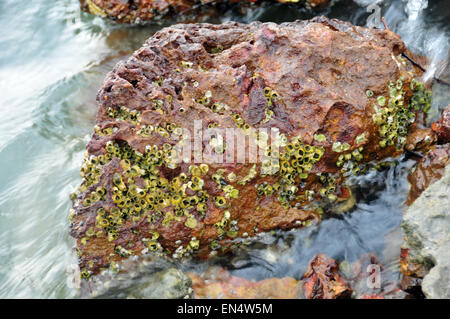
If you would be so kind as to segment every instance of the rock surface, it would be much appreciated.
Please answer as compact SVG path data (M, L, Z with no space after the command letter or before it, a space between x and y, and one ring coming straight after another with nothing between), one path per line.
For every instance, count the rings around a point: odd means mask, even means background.
M441 179L435 182L425 189L404 214L402 226L405 233L405 242L408 256L407 261L419 266L414 269L408 268L407 264L402 263L402 272L406 275L419 277L423 276L423 269L430 272L424 276L422 283L422 290L427 298L450 298L450 212L450 195L448 191L450 186L450 166L447 166Z
M349 192L341 183L346 177L364 171L368 163L400 154L416 113L430 103L423 86L411 84L412 78L422 73L399 55L407 49L399 36L389 31L361 28L347 23L320 17L313 20L279 24L258 22L246 25L236 23L176 25L159 31L126 61L120 63L110 72L97 96L99 106L94 135L89 143L81 173L84 182L73 196L71 235L76 238L82 278L87 278L113 262L149 252L168 254L176 258L192 253L205 258L209 253L225 251L240 241L234 240L277 228L286 229L308 225L315 220L320 220L322 207L347 199ZM216 129L234 128L258 145L263 156L254 164L250 162L249 143L238 147L246 150L244 163L226 161L234 140ZM194 136L199 132L193 123L200 120L203 132L212 127L214 138L200 137L200 155L209 153L223 160L222 164L195 160L196 154L183 155L183 162L176 164L177 146L189 144L195 148ZM269 138L258 129L278 128L279 132L270 139L274 152L265 145ZM225 143L217 144L220 135Z
M189 13L195 15L201 4L220 3L234 2L251 3L259 2L256 0L223 0L219 1L205 0L136 0L132 1L120 0L80 0L81 5L84 10L95 15L108 18L120 23L138 23L158 19L175 14L184 14ZM313 8L319 8L328 5L329 0L277 0L277 2L286 3L299 3L308 5Z

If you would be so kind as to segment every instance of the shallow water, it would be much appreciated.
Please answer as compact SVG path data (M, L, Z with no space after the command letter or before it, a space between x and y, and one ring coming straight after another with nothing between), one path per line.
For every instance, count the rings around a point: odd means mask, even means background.
M71 283L75 259L72 250L74 241L68 234L68 212L71 205L68 195L80 184L79 170L85 146L92 132L96 112L95 95L103 79L117 61L129 55L163 25L119 26L81 12L77 0L62 0L58 1L34 0L19 2L15 0L1 0L0 5L0 24L3 30L0 40L0 138L0 277L0 298L68 298L78 296L78 292ZM372 178L361 178L361 188L367 188L363 180L379 185L379 191L362 198L355 211L340 218L328 218L320 226L262 237L260 241L231 259L223 261L235 274L254 279L292 275L299 279L312 255L321 252L339 260L354 260L364 253L375 251L386 264L396 264L400 235L398 231L404 202L408 188L405 177L412 162L404 159L396 168ZM432 58L432 68L436 76L449 77L444 63L448 63L449 41L449 8L445 1L428 1L428 7L419 13L415 20L405 12L405 1L383 1L382 8L391 29L399 33L413 50ZM220 17L201 20L215 23L231 20L246 22L257 20L279 22L310 18L312 14L294 5L277 4L243 10L236 6L222 9ZM340 2L321 13L364 26L369 13L364 8L350 0ZM448 103L450 96L448 86L434 85L433 117ZM203 264L190 264L198 270L207 266Z

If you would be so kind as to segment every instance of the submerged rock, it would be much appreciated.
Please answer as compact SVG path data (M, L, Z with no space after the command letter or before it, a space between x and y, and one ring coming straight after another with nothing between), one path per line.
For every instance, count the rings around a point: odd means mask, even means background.
M229 274L225 269L211 269L206 273L201 275L188 273L193 282L194 298L199 299L264 299L297 299L303 297L301 282L291 277L277 278L270 278L258 281L252 281Z
M223 3L230 3L241 2L244 4L256 3L258 0L223 0L219 1L205 0L136 0L132 1L122 0L80 0L81 6L84 10L92 14L102 17L106 17L120 23L139 23L158 19L176 14L186 14L197 15L201 14L199 11L201 5ZM329 0L278 0L273 2L288 3L297 3L308 6L312 8L320 8L328 5Z
M303 282L303 287L305 291L305 295L307 299L327 299L348 298L352 295L352 290L338 272L338 264L335 260L328 257L323 254L320 254L313 258L309 265L308 269L304 276Z
M405 246L402 252L402 271L404 275L414 278L423 278L422 283L422 290L427 298L450 298L450 239L449 235L450 231L450 195L449 191L450 185L450 166L447 166L441 179L435 182L425 189L404 214L402 226L405 233ZM421 282L413 282L409 279L409 285L419 285Z
M421 84L413 79L423 73L400 55L407 49L399 36L388 30L368 29L321 17L312 20L279 24L257 22L247 25L237 23L176 25L159 31L127 60L118 64L108 75L97 97L99 106L94 135L89 143L81 174L84 182L73 195L71 235L76 238L82 277L86 278L117 261L136 255L154 253L179 258L193 253L201 257L230 250L260 232L306 226L320 220L323 209L346 200L352 195L343 183L348 177L368 170L370 163L401 154L411 124L422 109L429 107L430 95ZM225 128L244 137L229 136ZM259 148L257 158L253 157L255 147ZM235 154L244 151L241 159Z

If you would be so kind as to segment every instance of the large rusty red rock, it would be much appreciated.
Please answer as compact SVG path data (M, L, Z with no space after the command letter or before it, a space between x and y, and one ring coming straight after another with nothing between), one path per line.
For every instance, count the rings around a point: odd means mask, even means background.
M378 95L388 95L388 84L403 75L407 100L413 93L409 90L410 72L415 76L421 75L410 62L398 63L393 57L407 50L399 37L390 31L361 28L341 21L319 18L308 21L300 21L278 25L273 23L254 23L247 25L232 23L217 25L204 24L176 25L159 31L126 61L118 64L107 77L97 97L99 105L97 124L100 129L115 126L119 129L111 135L94 134L87 148L89 156L104 154L107 141L123 141L142 154L150 144L161 146L168 141L161 137L143 138L136 133L141 124L175 123L191 130L194 120L203 120L203 128L213 121L223 128L236 126L231 116L222 116L195 102L209 90L214 100L226 103L230 108L229 112L239 113L246 122L257 128L276 127L290 138L300 135L305 143L324 148L325 152L321 160L313 166L310 177L300 191L317 190L320 186L313 174L339 172L336 162L340 154L331 150L334 142L349 143L351 151L364 145L364 157L362 163L398 155L401 151L392 146L384 148L379 147L378 127L372 121L373 105ZM231 219L236 220L239 227L238 237L276 228L288 229L319 217L314 209L305 207L284 209L274 196L256 197L255 185L266 181L273 182L275 178L258 176L246 185L233 184L239 191L239 198L231 200ZM145 219L136 224L128 221L120 227L119 238L110 242L106 237L92 238L84 245L80 241L89 227L95 226L96 210L102 206L109 210L114 204L109 194L105 200L86 207L77 206L71 233L77 239L81 257L80 265L96 272L111 262L124 259L113 252L117 244L139 254L146 247L141 238L151 229ZM172 252L179 246L178 239L185 247L194 236L200 241L199 255L209 253L209 244L217 239L227 243L230 239L220 237L214 224L223 218L223 210L217 209L210 200L204 219L197 217L197 227L185 227L186 217L171 223L169 228L159 224L155 226L160 235L159 242L165 250ZM212 164L205 180L204 190L213 196L221 194L210 176L220 167L236 174L238 181L249 172L252 164ZM273 105L274 116L266 123L261 122L262 103L258 102L265 86L275 90L282 98ZM109 118L106 110L121 106L141 112L143 121L138 125ZM110 193L112 189L112 174L121 171L118 158L114 158L102 168L100 183ZM181 164L175 171L163 168L161 174L169 179L182 172L188 173L189 164ZM164 100L163 113L153 110L152 99ZM99 185L91 185L77 200L82 200ZM314 139L314 134L324 134L326 141L318 141ZM192 62L192 67L180 67L180 61ZM365 140L357 144L355 138L365 133ZM375 93L373 97L366 96L367 89ZM154 83L162 78L161 86ZM212 52L219 47L220 52Z

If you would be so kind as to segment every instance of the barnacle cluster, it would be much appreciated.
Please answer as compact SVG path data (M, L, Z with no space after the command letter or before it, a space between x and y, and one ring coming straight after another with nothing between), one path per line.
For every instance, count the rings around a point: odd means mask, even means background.
M245 132L247 132L251 130L251 128L249 124L245 122L241 115L242 114L236 113L232 113L231 116L233 119L236 125L240 128Z
M212 102L212 92L208 90L208 91L205 92L204 96L196 100L196 103L208 107L215 113L223 114L223 113L229 109L229 107L227 104L220 102ZM194 82L194 87L198 86L198 82Z
M237 225L237 221L235 220L231 220L231 215L229 211L225 210L221 219L221 220L214 224L216 230L219 237L225 235L231 238L235 238L237 235L239 228ZM210 245L211 249L216 249L220 247L220 246L217 241L213 241Z
M85 181L71 199L76 199L80 193L95 187L93 192L88 192L81 197L83 206L90 206L100 200L105 200L107 196L113 201L114 207L107 205L100 206L96 212L95 226L88 229L80 242L84 246L92 236L100 237L105 236L111 242L118 238L122 226L126 223L137 224L144 220L149 223L151 231L141 239L149 251L161 251L162 247L158 242L159 235L153 226L160 222L164 227L169 227L172 221L177 220L184 216L186 217L185 225L190 228L196 228L198 218L202 218L207 210L207 205L210 195L203 190L204 176L209 172L208 164L190 165L188 174L182 172L170 180L162 176L160 169L165 166L173 169L173 146L167 143L159 147L157 145L149 146L143 154L132 148L127 143L109 141L105 147L105 154L86 157L81 173ZM238 198L239 192L234 187L223 182L223 178L219 176L225 172L220 170L218 174L213 174L213 178L220 183L223 195L214 196L211 200L217 208L224 209L229 206L229 199ZM118 159L120 165L112 175L109 194L104 187L99 185L102 166L109 162L114 158ZM187 246L177 250L175 255L182 255L189 251L195 250L199 245L198 239L193 239ZM121 247L116 247L115 252L121 256L126 256L136 254L131 249L125 250ZM225 231L229 235L236 231L237 227L233 222Z
M267 106L265 109L265 119L262 120L262 124L267 122L273 117L274 113L272 109L271 108L274 102L278 101L280 98L280 96L276 91L269 87L265 87L264 90L264 94L267 100Z
M94 129L95 133L101 136L111 135L111 134L115 133L118 129L118 128L114 126L110 127L107 127L102 129L98 126L97 125L93 127L95 128Z
M351 142L335 141L331 148L338 158L336 164L341 173L330 174L322 173L310 178L312 168L324 156L324 148L316 145L327 141L327 136L319 133L314 134L315 145L304 143L300 135L288 139L284 133L271 138L271 145L267 147L268 133L254 131L239 113L231 112L226 115L232 117L236 125L247 133L252 132L264 154L261 165L253 164L244 174L220 169L213 169L205 164L178 167L176 160L178 151L170 139L176 140L182 136L182 129L176 123L165 123L141 125L141 112L123 107L107 107L107 116L129 122L137 127L136 133L143 138L155 135L170 143L147 146L142 154L124 141L112 140L106 143L103 154L94 156L87 153L80 173L84 180L78 191L72 195L75 205L84 208L94 207L95 223L87 227L79 242L84 246L93 238L103 237L114 244L114 254L124 257L147 252L163 252L159 231L164 227L170 227L174 221L182 221L187 228L196 230L209 209L220 212L220 220L214 224L217 237L209 244L212 250L218 249L224 236L236 238L239 230L238 221L231 218L232 202L240 196L239 189L259 177L268 179L254 186L257 197L272 196L286 208L301 208L305 202L311 203L314 198L321 198L329 203L339 202L338 178L365 172L363 146L367 141L366 131L359 135ZM374 97L373 91L367 90L365 94L376 102L373 122L379 126L380 146L403 145L409 125L416 119L413 111L430 109L431 93L425 90L421 83L414 81L410 83L414 94L409 105L405 101L405 94L403 78L389 85L389 98L382 96ZM184 240L184 244L179 240L174 243L178 246L173 253L173 257L180 257L200 248L201 235ZM196 102L220 114L230 109L226 104L212 101L212 91L208 91ZM136 245L119 245L117 240L125 229L139 236L145 248L139 252L135 250ZM280 100L279 94L270 87L265 87L264 92L267 102L265 123L275 114L272 109L273 103ZM224 153L223 140L216 135L209 143L217 153ZM118 131L113 125L102 129L96 125L95 133L100 136L110 135ZM209 194L204 188L209 179L216 183L217 191ZM153 110L163 110L165 102L160 99L152 99ZM114 160L107 168L113 172L100 180L102 170ZM89 269L82 269L82 277L89 278ZM192 67L192 63L182 62L181 68ZM218 122L209 122L208 128L217 127ZM162 86L162 80L157 79L153 85ZM309 187L315 178L321 182Z
M264 183L260 185L255 185L258 196L269 196L277 192L277 199L281 202L283 207L291 207L291 202L298 200L297 193L299 189L298 185L303 180L307 179L314 164L320 160L324 153L323 147L310 145L303 142L300 135L291 139L290 143L280 142L283 147L281 153L269 146L266 151L265 158L262 164L262 173L268 175L275 175L280 177L280 181L272 185Z
M373 122L379 126L379 135L381 139L379 143L380 147L384 148L395 144L397 148L401 148L406 140L406 136L408 131L409 125L415 121L415 116L414 109L411 104L406 103L405 98L406 91L403 88L404 85L402 77L394 83L391 81L388 87L389 93L389 99L386 106L386 96L378 96L376 100L378 105L374 105Z
M330 202L333 202L337 200L336 189L336 177L332 174L322 173L324 174L318 174L319 180L322 185L318 192L320 196Z
M432 96L432 91L428 90L426 90L423 84L413 79L410 84L410 88L414 93L410 101L411 107L414 111L424 110L422 111L426 113L430 110L431 106Z
M107 115L108 117L126 121L132 124L138 124L141 120L141 115L139 111L135 110L131 110L127 108L124 106L117 107L119 108L108 107L106 111L107 111Z
M336 166L340 168L342 173L344 177L351 175L356 175L362 173L365 169L365 165L359 163L363 160L363 155L362 153L364 148L362 146L355 149L351 152L345 153L347 154L342 154L338 157L338 161L336 162Z

